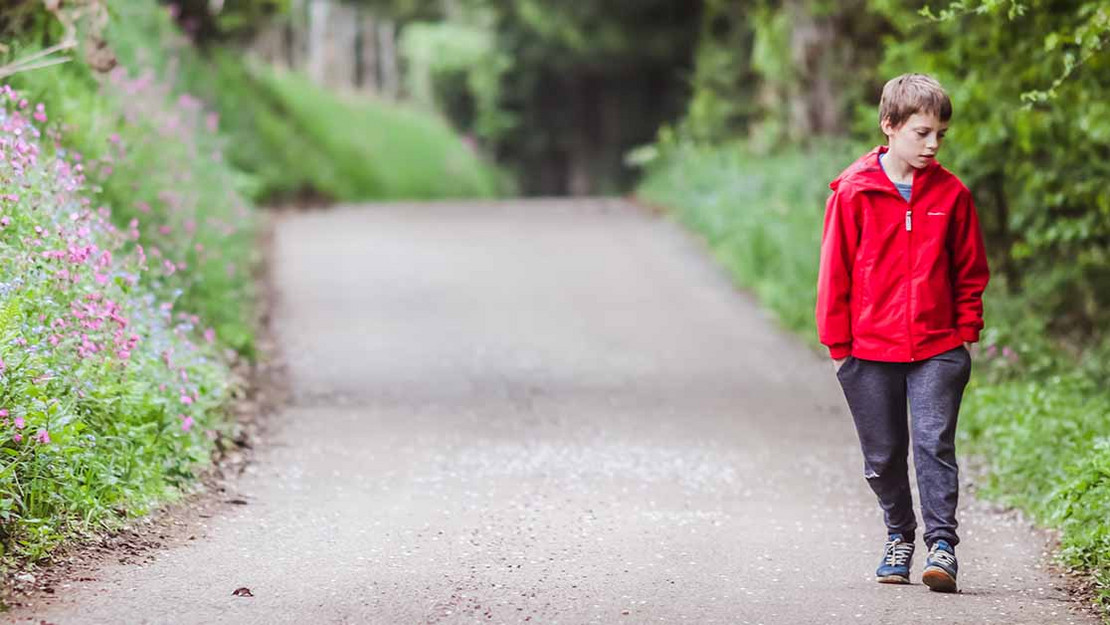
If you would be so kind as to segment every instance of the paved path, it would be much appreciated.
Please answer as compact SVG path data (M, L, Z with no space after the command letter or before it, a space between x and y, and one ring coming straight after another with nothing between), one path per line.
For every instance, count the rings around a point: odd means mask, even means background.
M774 326L747 295L736 292L695 241L673 224L617 201L373 205L281 217L277 232L278 332L290 359L294 401L276 420L276 440L240 485L249 503L210 521L199 540L160 553L146 567L109 566L91 582L76 582L33 617L58 625L101 623L234 624L415 623L711 623L785 625L848 623L1049 624L1094 622L1076 613L1041 566L1043 542L1024 526L965 500L963 508L962 595L932 595L923 585L879 586L871 580L883 534L877 507L861 476L862 462L830 365ZM231 596L242 585L253 590L250 598Z

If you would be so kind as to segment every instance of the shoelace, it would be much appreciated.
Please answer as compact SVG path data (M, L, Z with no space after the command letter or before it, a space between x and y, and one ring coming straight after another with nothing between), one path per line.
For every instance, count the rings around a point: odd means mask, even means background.
M912 544L903 542L899 540L888 542L886 548L886 564L892 566L904 566L913 553L914 549Z
M947 551L934 546L929 555L931 560L935 563L941 564L945 566L950 567L955 564L955 559L954 555Z

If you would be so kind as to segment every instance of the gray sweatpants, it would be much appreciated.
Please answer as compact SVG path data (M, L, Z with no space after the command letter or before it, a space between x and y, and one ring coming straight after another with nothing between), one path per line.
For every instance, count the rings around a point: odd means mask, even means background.
M956 512L958 500L958 468L955 453L955 433L959 409L971 369L970 353L962 346L923 361L911 363L890 363L848 358L837 374L855 423L863 454L865 477L876 495L883 510L888 533L901 533L909 539L917 528L909 482L907 458L911 432L926 545L942 538L954 546L958 543ZM907 420L907 401L911 418Z

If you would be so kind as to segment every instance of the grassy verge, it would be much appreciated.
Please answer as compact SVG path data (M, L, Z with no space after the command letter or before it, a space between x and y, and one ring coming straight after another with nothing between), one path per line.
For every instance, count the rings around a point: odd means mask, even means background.
M1061 530L1061 562L1090 572L1105 613L1110 602L1110 392L1098 380L1106 380L1107 346L1089 346L1079 355L1066 352L1045 333L1046 321L1029 315L1030 305L1020 297L1006 294L1001 280L994 280L986 293L987 325L975 354L976 370L961 415L961 448L984 459L989 469L981 488L982 495L1023 509L1041 524ZM817 346L813 320L818 254L827 183L863 149L845 144L824 146L808 152L796 151L757 157L738 144L715 148L669 147L651 166L637 194L650 203L668 207L678 219L705 238L713 252L741 286L754 292L784 325Z
M226 184L226 175L199 146L211 139L191 126L188 115L156 88L88 83L77 68L68 68L20 80L43 100L8 89L0 99L0 428L0 545L8 557L36 560L73 535L112 527L162 501L176 497L208 460L214 441L229 427L224 408L234 388L224 350L250 341L249 297L229 307L228 302L249 293L249 268L231 271L231 264L249 256L253 222L250 211ZM147 173L150 161L173 166ZM128 119L136 106L147 117Z
M384 102L331 93L314 86L300 75L265 71L261 75L263 84L275 95L281 109L289 112L302 134L329 154L329 162L344 185L333 192L338 199L422 199L492 197L499 195L506 181L497 170L486 163L438 117Z
M508 178L474 151L439 117L366 96L338 94L317 86L305 77L247 62L239 51L216 47L202 51L191 46L154 2L116 2L113 42L122 60L149 68L179 92L190 94L207 103L218 116L219 133L227 138L227 160L241 173L244 194L259 203L306 197L341 201L493 197L507 190Z

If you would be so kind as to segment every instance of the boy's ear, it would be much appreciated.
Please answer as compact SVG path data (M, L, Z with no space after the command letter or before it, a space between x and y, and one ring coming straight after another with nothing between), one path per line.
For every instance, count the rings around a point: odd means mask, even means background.
M894 133L896 129L891 123L891 120L889 116L883 118L880 122L880 128L883 133L888 137Z

